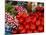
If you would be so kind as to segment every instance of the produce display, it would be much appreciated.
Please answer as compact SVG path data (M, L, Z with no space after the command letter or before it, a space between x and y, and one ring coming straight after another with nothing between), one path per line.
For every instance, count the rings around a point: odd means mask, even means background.
M20 1L6 1L5 8L5 33L6 35L15 34L20 34L33 33L37 33L44 32L44 3L36 2L38 3L34 2L30 2Z

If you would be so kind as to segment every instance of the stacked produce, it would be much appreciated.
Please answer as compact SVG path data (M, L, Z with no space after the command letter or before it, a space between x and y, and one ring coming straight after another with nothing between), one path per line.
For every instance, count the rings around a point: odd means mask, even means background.
M29 15L25 13L21 14L23 13L21 13L17 15L17 19L18 19L20 23L19 22L20 26L19 27L20 33L24 33L37 32L43 32L44 30L44 23L43 25L44 21L44 17L43 12L39 11L36 12L32 13L34 12L29 13L31 14Z
M34 12L30 10L30 12L28 13L28 9L26 9L27 8L21 5L15 5L14 13L12 13L12 15L10 13L13 12L13 11L11 11L9 10L10 12L7 12L5 13L5 24L6 26L5 27L6 29L5 28L6 32L8 32L9 33L10 32L11 34L35 33L35 32L37 33L37 32L44 32L44 7L43 6L38 6L35 8L35 12ZM16 12L17 12L17 15ZM28 7L27 7L28 8ZM30 7L29 8L30 8ZM14 13L15 13L15 14ZM14 14L14 15L13 14ZM14 16L15 15L15 16Z

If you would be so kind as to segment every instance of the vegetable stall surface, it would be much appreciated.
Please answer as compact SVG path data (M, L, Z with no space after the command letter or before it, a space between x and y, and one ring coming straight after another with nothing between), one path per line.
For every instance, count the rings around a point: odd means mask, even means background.
M33 12L33 11L31 11L32 10L32 7L30 7L30 4L32 4L33 2L32 3L29 3L29 2L19 2L22 3L23 5L20 4L18 5L18 4L14 5L11 6L11 3L9 7L6 6L7 8L6 8L6 12L5 12L5 31L7 35L8 32L9 34L25 34L25 33L39 33L39 32L44 32L44 7L43 6L36 6L34 9L35 11ZM26 3L28 5L24 7L24 3ZM12 6L14 6L12 9L8 9L11 8ZM29 8L31 9L30 11ZM29 7L26 7L29 6ZM28 12L29 9L29 12ZM18 3L18 2L17 2ZM11 7L10 6L11 6ZM14 9L14 10L13 9ZM13 11L12 11L13 10ZM14 14L14 15L13 15Z

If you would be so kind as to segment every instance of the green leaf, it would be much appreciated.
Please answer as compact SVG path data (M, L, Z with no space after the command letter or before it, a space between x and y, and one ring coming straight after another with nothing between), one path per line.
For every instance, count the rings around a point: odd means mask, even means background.
M6 3L5 5L5 9L7 12L11 12L9 11L13 8L10 2L8 3Z

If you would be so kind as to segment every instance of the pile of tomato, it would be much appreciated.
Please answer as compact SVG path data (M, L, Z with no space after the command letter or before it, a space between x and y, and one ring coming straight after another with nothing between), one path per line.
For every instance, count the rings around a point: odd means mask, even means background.
M19 33L31 33L35 32L33 33L38 32L44 32L44 8L42 7L36 7L36 12L30 12L30 14L24 13L23 12L19 12L17 16L16 17L19 21L19 25L18 29Z

